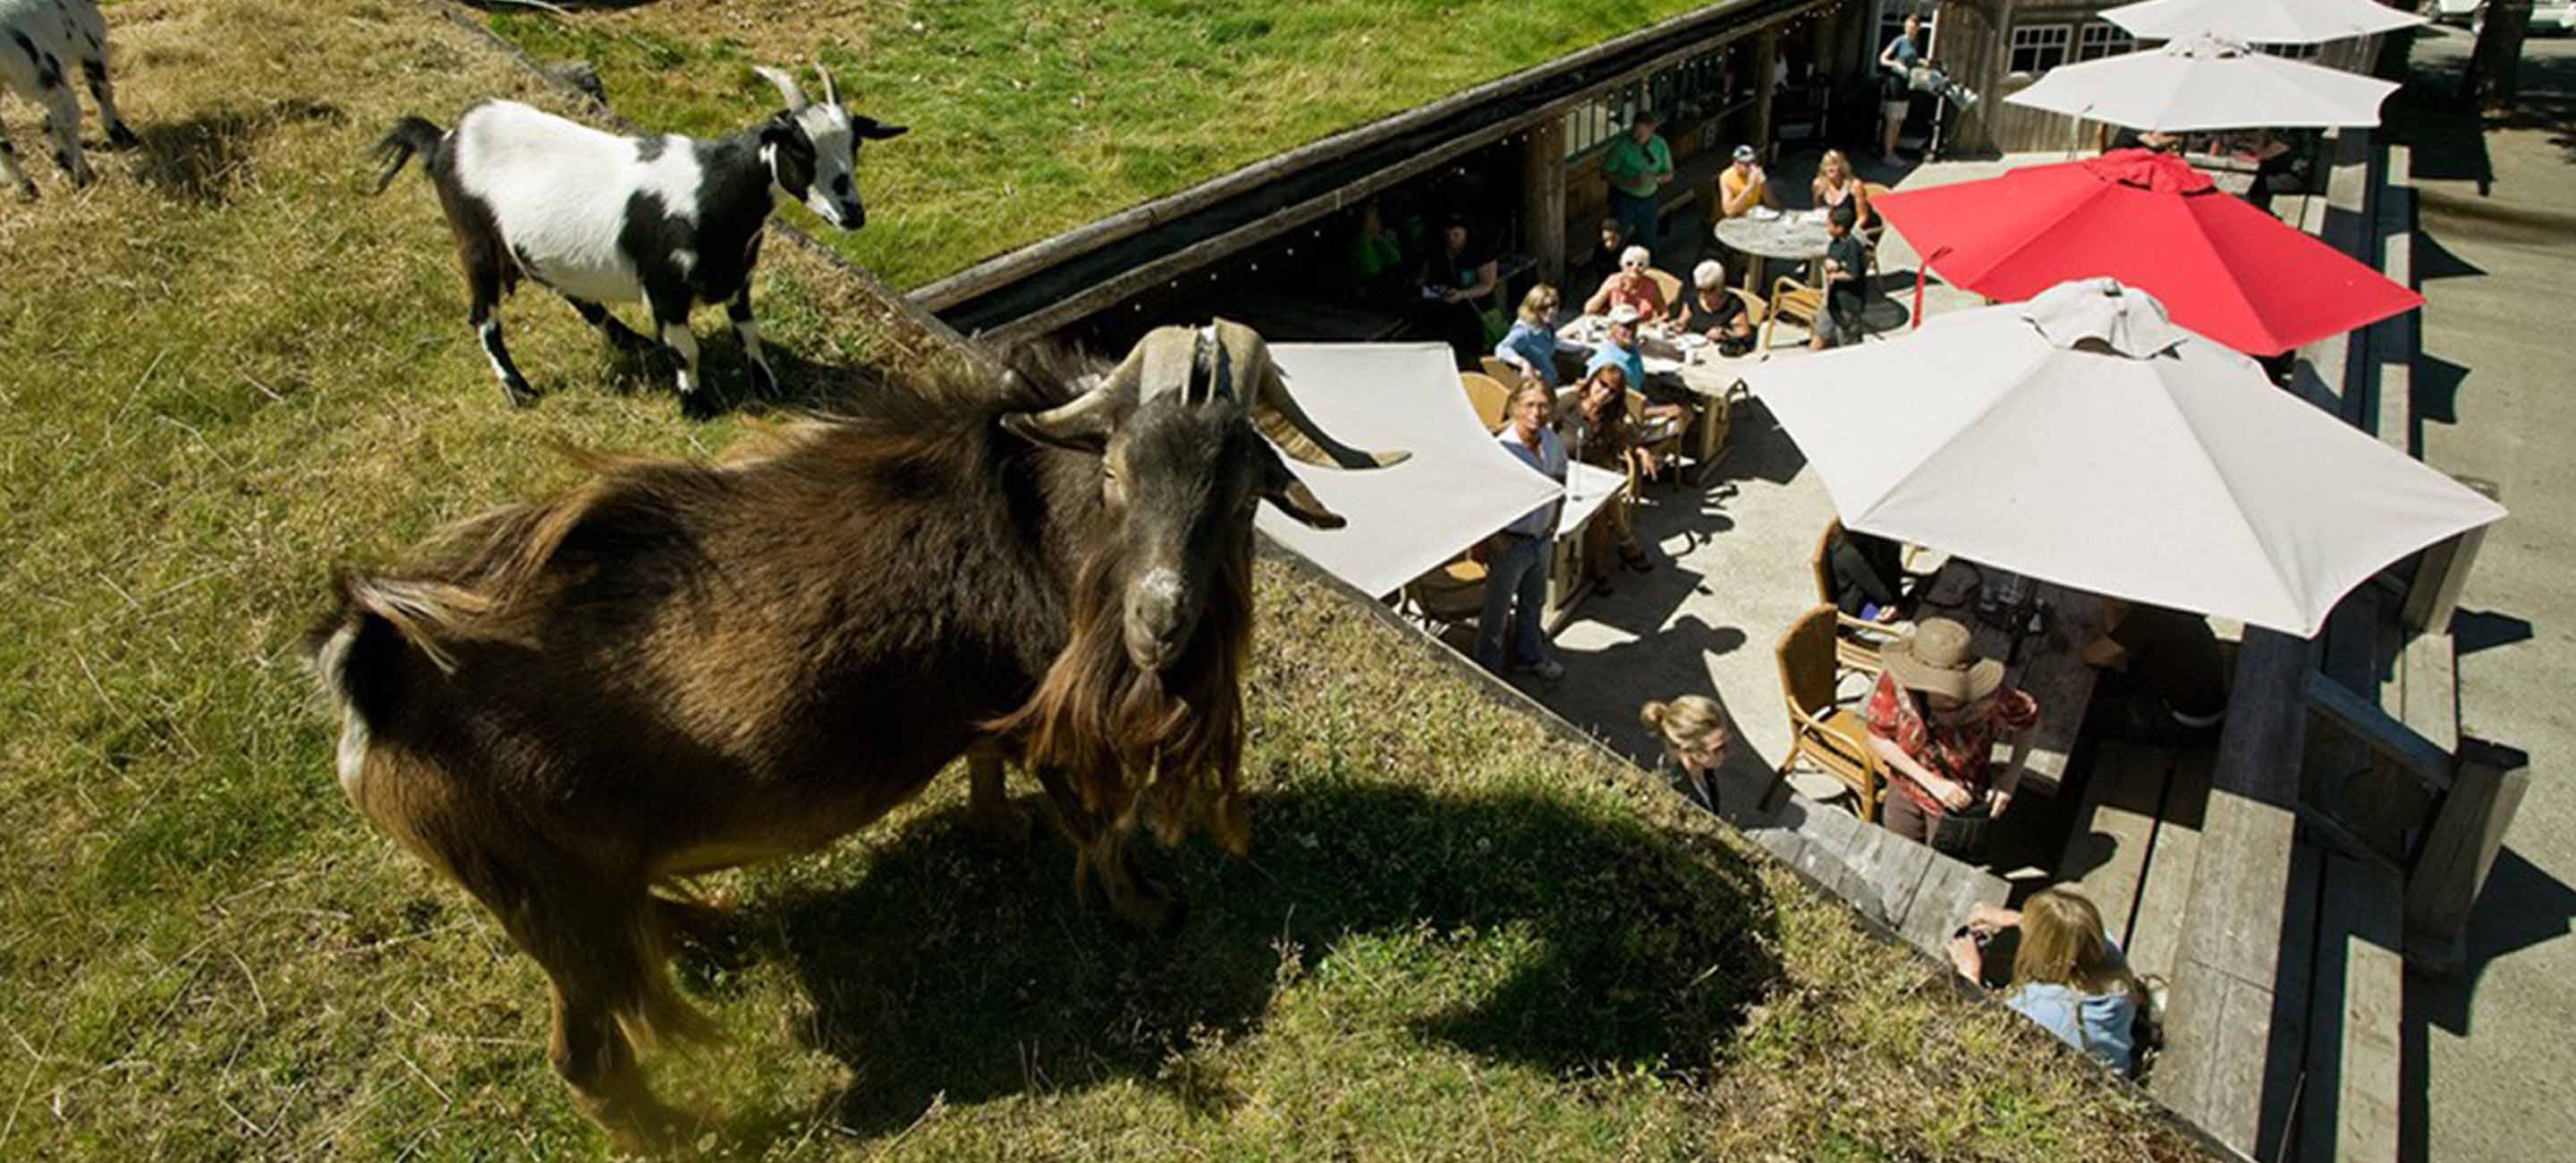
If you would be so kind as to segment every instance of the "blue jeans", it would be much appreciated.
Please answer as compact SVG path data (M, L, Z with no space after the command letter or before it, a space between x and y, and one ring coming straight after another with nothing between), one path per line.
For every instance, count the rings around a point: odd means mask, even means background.
M1477 658L1481 665L1498 672L1504 669L1504 639L1507 620L1513 620L1517 605L1514 662L1532 665L1548 657L1542 635L1548 573L1548 538L1504 534L1505 549L1488 562L1489 576L1478 626Z
M1628 244L1655 249L1659 241L1660 217L1655 198L1635 196L1614 187L1608 191L1612 213L1626 231Z

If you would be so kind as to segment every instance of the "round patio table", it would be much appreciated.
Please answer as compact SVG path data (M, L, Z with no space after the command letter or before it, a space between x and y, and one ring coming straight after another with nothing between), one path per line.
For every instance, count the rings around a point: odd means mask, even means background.
M1731 249L1763 259L1793 260L1809 264L1824 257L1830 238L1823 220L1805 211L1790 211L1766 220L1747 215L1721 220L1713 230L1718 241ZM1759 296L1765 293L1760 284L1760 263L1747 266L1746 289Z

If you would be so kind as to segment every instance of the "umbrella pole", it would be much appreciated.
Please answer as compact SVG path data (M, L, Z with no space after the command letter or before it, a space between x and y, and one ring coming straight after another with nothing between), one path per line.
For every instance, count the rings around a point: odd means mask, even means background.
M1919 330L1923 320L1923 310L1927 272L1932 261L1948 253L1952 248L1944 245L1928 256L1924 256L1918 264L1917 279L1910 330Z

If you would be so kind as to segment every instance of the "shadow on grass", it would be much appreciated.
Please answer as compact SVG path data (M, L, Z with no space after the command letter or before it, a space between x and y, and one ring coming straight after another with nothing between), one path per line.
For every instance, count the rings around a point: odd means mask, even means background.
M226 109L200 113L181 121L139 124L136 129L142 143L134 174L143 185L174 201L209 208L227 206L242 170L250 161L261 139L282 125L294 122L340 122L347 116L337 105L289 97L252 110Z
M726 414L762 415L788 413L845 411L853 396L883 388L889 380L883 369L864 363L821 363L806 358L793 348L769 340L761 351L778 382L775 395L756 395L740 343L720 310L702 309L693 316L700 347L698 387L704 419ZM608 390L619 395L657 392L670 398L674 412L682 408L676 389L675 360L665 350L621 350L593 332L598 351L608 362L603 374ZM553 294L537 287L512 297L516 311L531 312L540 309L571 310ZM540 387L541 396L590 390L583 387L549 387L549 379L522 358L520 364ZM641 326L640 319L626 318L629 326ZM718 323L712 330L707 324L710 316Z
M1332 1004L1346 1011L1379 1006L1419 1034L1485 1057L1573 1076L1633 1066L1686 1074L1708 1066L1782 974L1771 953L1774 910L1747 859L1710 842L1684 842L1632 822L1603 820L1557 800L1515 795L1455 801L1404 788L1360 786L1259 797L1253 855L1231 861L1198 844L1148 858L1191 900L1191 920L1175 938L1141 937L1119 927L1104 907L1083 907L1071 891L1071 850L1047 828L1025 854L972 840L958 810L928 818L878 842L859 884L765 904L746 927L795 970L811 1000L814 1043L849 1066L852 1085L827 1101L826 1116L854 1134L878 1135L905 1127L941 1095L952 1105L1136 1079L1194 1106L1229 1106L1231 1090L1193 1068L1186 1052L1200 1040L1257 1028L1284 987L1330 962L1370 981ZM811 1126L810 1112L767 1110L736 1126L744 1144ZM1389 937L1403 952L1355 951L1348 941ZM1462 992L1475 998L1445 1009L1426 998ZM1471 987L1500 966L1498 983Z

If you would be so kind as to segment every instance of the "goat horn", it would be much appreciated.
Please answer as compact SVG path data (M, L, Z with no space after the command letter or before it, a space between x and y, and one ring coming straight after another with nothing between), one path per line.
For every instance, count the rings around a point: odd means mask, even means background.
M826 104L833 105L839 104L833 79L827 69L818 61L816 68L822 83Z
M767 80L777 89L787 104L788 111L792 114L804 111L808 103L796 81L791 75L777 69L766 66L754 66L755 73Z
M1409 459L1409 451L1373 453L1352 448L1325 434L1295 401L1261 337L1249 327L1220 318L1210 328L1222 345L1239 356L1233 360L1236 383L1249 383L1254 389L1245 402L1257 429L1290 457L1317 466L1359 469L1390 467Z

